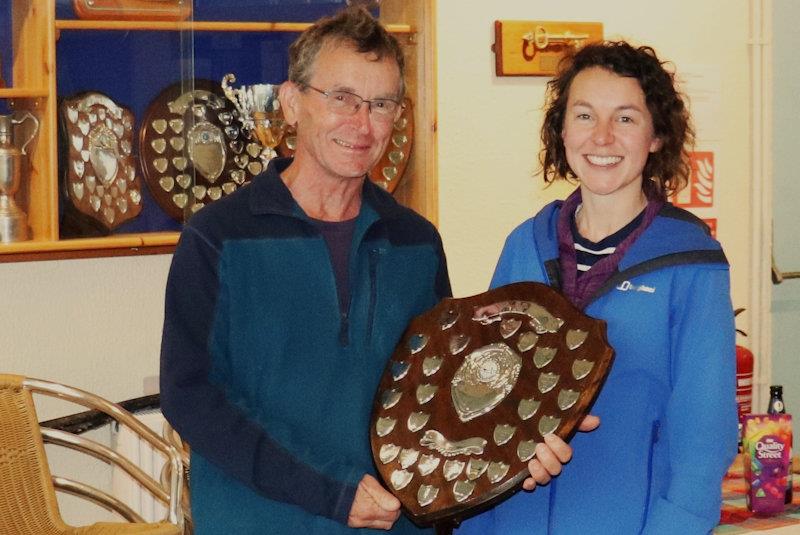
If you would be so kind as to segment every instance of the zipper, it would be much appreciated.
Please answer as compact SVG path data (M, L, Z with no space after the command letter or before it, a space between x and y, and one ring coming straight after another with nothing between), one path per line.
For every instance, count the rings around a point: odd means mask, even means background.
M653 483L653 460L655 444L659 441L660 421L656 420L653 424L647 463L647 490L645 498L644 511L640 532L641 533L644 528L649 512Z
M385 249L379 248L377 249L372 249L369 254L369 275L370 287L367 322L367 342L370 343L372 339L375 311L377 296L377 270L381 255L385 253Z
M339 338L339 342L342 347L346 347L349 343L349 317L347 312L340 313L340 323ZM337 305L338 307L338 300Z

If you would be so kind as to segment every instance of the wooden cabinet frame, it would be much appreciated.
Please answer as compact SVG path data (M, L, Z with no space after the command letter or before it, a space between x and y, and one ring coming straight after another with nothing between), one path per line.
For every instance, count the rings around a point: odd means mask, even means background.
M109 30L136 31L299 32L310 24L275 21L249 21L231 22L197 21L166 22L160 21L100 21L55 19L56 0L12 0L13 86L0 89L0 99L5 99L13 109L28 109L40 119L40 130L23 167L24 180L16 199L28 216L32 239L0 246L0 262L168 253L173 250L178 237L178 232L152 232L136 234L120 234L97 238L59 239L59 190L56 75L56 42L61 32ZM415 210L436 224L438 216L436 117L435 16L432 0L384 0L381 5L381 20L403 45L407 60L407 93L414 101L415 124L414 145L406 172L395 193L399 201Z

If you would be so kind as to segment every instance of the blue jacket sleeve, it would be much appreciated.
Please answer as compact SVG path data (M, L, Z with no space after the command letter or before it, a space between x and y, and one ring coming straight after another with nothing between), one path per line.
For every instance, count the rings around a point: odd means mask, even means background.
M673 303L671 323L671 363L672 389L664 420L667 424L662 430L668 440L670 451L669 469L671 476L666 495L660 496L652 506L642 533L649 534L707 534L718 524L721 504L721 482L737 451L737 416L735 398L735 332L729 287L728 269L702 267L694 270L694 275L675 295L684 296Z
M333 480L305 464L272 439L264 429L226 396L225 392L211 380L211 360L212 332L224 320L225 292L218 279L220 252L218 246L191 226L186 226L173 258L167 283L161 355L161 405L163 414L194 451L219 467L231 476L270 499L299 506L313 514L321 515L346 524L356 489L355 484L362 475L354 469L345 482Z

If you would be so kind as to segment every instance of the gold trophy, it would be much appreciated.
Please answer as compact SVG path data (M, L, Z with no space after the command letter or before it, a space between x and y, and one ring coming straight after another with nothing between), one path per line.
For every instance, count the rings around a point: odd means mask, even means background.
M29 239L29 232L26 215L17 205L14 200L14 195L19 188L21 157L26 154L26 148L36 135L39 127L39 121L34 115L26 111L0 116L0 243L9 243ZM29 119L33 121L34 127L26 141L18 149L14 137L14 126L22 123Z
M230 73L223 77L221 86L226 97L232 102L239 113L239 118L246 133L260 143L263 148L260 158L265 166L269 160L277 155L275 148L280 144L286 130L286 123L281 112L278 97L279 84L260 84L244 85L237 89L229 85L236 81L236 76Z

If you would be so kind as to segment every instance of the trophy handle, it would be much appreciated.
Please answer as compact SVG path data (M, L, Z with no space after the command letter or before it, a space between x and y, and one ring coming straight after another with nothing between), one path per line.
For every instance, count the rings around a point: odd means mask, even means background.
M244 110L239 101L239 95L241 94L241 90L234 89L229 85L236 81L236 75L229 73L224 75L220 84L225 96L235 107L242 117L246 117L247 115Z
M30 142L34 139L38 132L40 124L37 118L29 111L23 112L16 112L15 115L20 115L23 117L19 119L12 117L12 124L22 124L25 120L29 119L33 121L35 126L30 136L26 142L21 146L20 151L23 155L27 155L26 148Z

